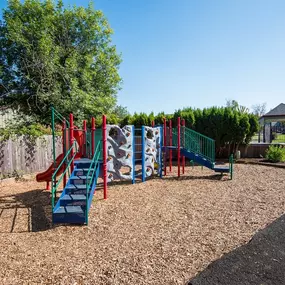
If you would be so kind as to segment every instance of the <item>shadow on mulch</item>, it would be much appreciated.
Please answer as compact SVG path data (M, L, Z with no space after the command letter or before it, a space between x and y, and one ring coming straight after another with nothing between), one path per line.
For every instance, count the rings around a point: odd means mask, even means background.
M181 175L180 178L173 176L163 176L162 180L163 179L170 180L204 180L210 180L221 181L223 182L228 180L223 180L223 175L219 174L215 174L210 176L206 175L205 176L201 175L195 175L195 176L184 174L185 175ZM225 174L224 176L226 176Z
M146 178L146 181L153 180L169 180L174 181L174 180L178 181L185 180L208 180L219 181L224 182L230 180L228 179L223 179L224 176L227 177L227 175L215 174L210 176L206 175L199 175L191 176L193 175L182 174L179 179L177 176L164 176L161 178L157 176L149 177ZM132 182L129 180L115 180L115 181L108 183L108 188L111 188L120 185L130 185ZM143 182L142 182L141 178L137 177L135 183L136 184L145 183ZM100 191L104 188L101 187L97 189L96 190L96 191Z
M264 229L255 234L251 240L245 245L240 247L225 255L220 259L215 261L204 270L186 284L191 285L207 285L211 284L232 285L249 284L278 285L285 284L285 215L284 214Z
M285 168L285 162L276 162L274 163L265 159L257 158L243 158L238 160L237 159L236 163L243 164L253 164L266 166L280 168Z
M26 192L13 195L9 195L0 197L0 223L2 218L1 217L5 210L10 210L13 216L11 216L8 227L10 226L10 232L13 233L17 222L17 217L22 209L26 210L28 214L27 224L21 226L25 229L19 232L35 232L48 230L52 228L52 220L50 198L50 192L42 189L38 189Z

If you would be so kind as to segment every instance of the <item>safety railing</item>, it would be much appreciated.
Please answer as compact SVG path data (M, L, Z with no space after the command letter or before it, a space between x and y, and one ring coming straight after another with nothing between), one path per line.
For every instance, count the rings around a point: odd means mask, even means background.
M181 132L180 137L181 147L184 148L190 152L192 152L201 156L205 158L211 162L215 162L215 141L212 139L206 136L186 127L181 127ZM173 128L172 133L173 145L177 147L177 128Z
M211 162L215 162L215 141L212 139L193 130L186 127L185 126L185 131L181 131L181 136L184 136L184 143L183 147L188 150L197 154L205 158Z
M92 189L91 188L93 184L94 181L93 181L95 173L97 172L97 168L102 154L102 142L101 140L96 144L96 148L90 165L86 176L87 185L86 188L86 209L85 213L86 217L86 224L88 224L88 219L89 197L89 193L90 193Z
M53 157L54 169L56 166L56 157L55 138L55 129L56 121L62 124L63 128L63 142L64 142L65 142L67 135L68 131L66 130L69 129L70 125L68 120L63 116L52 106L51 109L51 113L52 121L51 119L52 124L52 128L53 146ZM65 148L66 147L64 143L63 144L63 147ZM66 152L66 150L67 149L63 149L64 152Z
M69 170L69 168L77 153L78 153L78 149L76 141L74 141L74 142L70 148L66 153L64 157L54 172L52 176L52 189L51 193L52 197L52 211L54 210L56 197L57 193L57 190L64 176ZM63 165L64 166L66 165L65 169L64 170L58 180L56 180L57 174ZM71 158L70 156L72 150L74 150L74 153Z

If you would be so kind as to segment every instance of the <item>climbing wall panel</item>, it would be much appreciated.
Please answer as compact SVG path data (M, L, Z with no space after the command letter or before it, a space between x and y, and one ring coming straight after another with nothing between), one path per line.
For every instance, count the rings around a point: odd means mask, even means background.
M134 133L133 126L128 125L121 128L116 125L107 125L107 164L108 182L118 179L123 179L130 180L132 179L133 165L133 155L134 157L133 148L133 141Z
M144 127L144 134L145 145L144 147L145 151L144 155L145 159L144 165L145 169L145 176L148 177L154 175L156 170L159 172L161 166L160 164L161 148L160 143L161 145L161 127L154 127L156 128L148 127Z

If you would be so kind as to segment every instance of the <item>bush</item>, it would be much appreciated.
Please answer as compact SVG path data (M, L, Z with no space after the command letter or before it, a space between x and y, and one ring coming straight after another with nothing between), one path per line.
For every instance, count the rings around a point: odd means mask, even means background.
M269 161L274 162L285 162L285 148L284 148L277 146L271 145L267 151L266 152L266 157Z

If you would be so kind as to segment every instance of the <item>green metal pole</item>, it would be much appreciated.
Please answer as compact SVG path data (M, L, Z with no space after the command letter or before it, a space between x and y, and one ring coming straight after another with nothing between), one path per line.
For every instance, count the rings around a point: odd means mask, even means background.
M233 178L233 154L231 154L230 159L230 180L234 179Z

